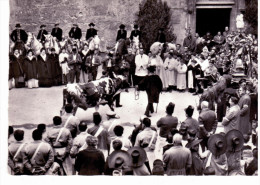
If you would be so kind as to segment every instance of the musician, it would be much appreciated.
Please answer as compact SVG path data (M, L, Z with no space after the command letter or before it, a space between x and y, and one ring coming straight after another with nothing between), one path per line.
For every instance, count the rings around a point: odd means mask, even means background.
M146 91L148 98L148 102L145 113L143 114L147 116L147 117L151 117L150 113L152 113L154 112L153 103L158 103L159 101L159 97L161 90L162 92L163 85L161 80L159 76L155 74L156 67L154 66L149 66L147 69L149 73L148 74L148 75L143 78L140 82L137 87L138 90L146 90Z
M209 83L214 82L218 81L217 80L217 69L214 65L214 64L213 60L210 60L209 62L209 66L205 69L204 74L205 77Z
M45 35L46 35L49 33L45 30L46 26L47 25L41 25L40 28L40 30L37 36L37 38L43 45L45 42Z
M15 43L14 50L17 49L21 52L25 52L24 44L26 43L28 38L28 34L22 29L21 30L21 26L20 24L16 24L16 29L12 32L10 36L11 40Z
M127 31L125 30L125 26L126 25L122 24L118 27L120 28L117 33L116 42L121 39L127 40L126 39L127 35Z
M141 33L139 29L138 31L138 25L136 24L134 25L134 29L131 33L130 38L131 42L133 39L133 37L139 37L139 41L141 37Z
M79 28L77 24L73 24L73 26L69 32L69 37L77 40L80 40L82 36L82 32L80 28Z
M78 53L76 48L74 48L72 49L72 53L73 54L69 55L68 62L68 64L70 68L70 72L69 70L70 76L70 82L73 83L74 83L75 76L76 78L76 83L79 83L80 72L81 70L80 68L82 61L80 54Z
M59 42L62 41L62 36L63 32L61 28L59 28L59 24L58 23L54 25L56 26L52 29L51 35L54 37L56 37Z
M143 48L140 48L140 54L136 55L135 60L136 69L135 72L135 84L139 84L139 83L148 73L147 69L149 58L145 53L144 55L144 51Z
M88 80L89 82L92 81L96 80L98 67L101 63L100 61L99 50L97 49L95 49L93 54L88 57L87 56L86 63L88 71Z
M96 34L97 36L97 31L98 30L94 29L95 25L92 21L89 25L89 29L87 29L86 36L86 40L87 40L95 36Z

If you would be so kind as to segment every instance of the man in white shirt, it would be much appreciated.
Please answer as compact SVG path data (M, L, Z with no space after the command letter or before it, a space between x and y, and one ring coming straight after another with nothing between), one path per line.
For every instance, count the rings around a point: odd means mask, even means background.
M136 70L135 72L136 80L136 84L140 84L139 83L148 73L147 69L149 58L145 53L144 55L144 51L143 48L140 48L140 54L135 57Z

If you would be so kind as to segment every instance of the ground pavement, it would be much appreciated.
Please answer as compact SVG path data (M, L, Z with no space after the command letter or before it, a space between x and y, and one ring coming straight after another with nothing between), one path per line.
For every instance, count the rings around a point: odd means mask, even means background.
M17 89L13 89L9 91L9 124L16 128L20 127L26 130L25 135L26 140L31 140L31 131L40 123L45 123L47 126L52 124L52 118L57 115L60 115L60 110L62 106L62 91L65 86L59 86L57 87L29 89L25 88ZM134 88L130 88L128 92L121 92L121 103L124 107L115 108L115 112L120 116L121 121L125 127L125 136L129 136L135 125L138 125L140 116L144 114L147 103L147 96L145 92L141 90L139 100L135 100ZM161 93L157 113L153 113L151 119L152 125L156 125L156 123L162 116L166 115L165 108L169 102L175 103L174 116L178 117L179 122L185 120L185 114L184 109L189 105L196 107L196 102L199 102L199 97L187 92L182 93L175 91L171 92L165 92ZM92 115L95 110L93 107L85 111L79 108L76 115L80 120L87 120L90 124L92 121ZM105 113L111 109L106 105L104 106L100 106L99 111L102 116L103 120L107 119ZM198 111L195 110L193 117L198 119ZM156 109L157 104L154 104L154 108ZM222 128L220 125L217 130Z

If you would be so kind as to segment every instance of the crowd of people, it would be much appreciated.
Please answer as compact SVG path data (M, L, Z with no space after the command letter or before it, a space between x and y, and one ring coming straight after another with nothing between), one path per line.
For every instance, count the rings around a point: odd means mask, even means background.
M16 44L10 56L9 79L11 89L13 82L16 88L28 86L28 88L45 87L70 83L87 83L97 79L98 66L102 65L102 76L114 73L126 76L130 85L138 90L146 90L148 97L148 104L145 112L145 116L141 116L140 123L127 138L123 136L124 128L117 114L111 111L107 112L108 121L102 121L102 116L98 111L93 114L92 127L85 122L81 122L72 112L74 108L72 104L65 104L65 114L53 117L53 126L47 129L45 124L40 124L32 133L33 142L27 143L24 139L24 130L9 128L9 151L8 164L11 174L22 175L143 175L258 175L258 144L257 89L258 85L257 74L257 40L254 35L246 34L241 30L230 32L227 27L222 35L220 31L214 38L209 32L201 38L197 33L194 38L189 30L182 44L176 44L176 49L169 48L162 29L159 30L158 36L155 42L159 42L158 48L146 54L141 44L136 53L129 47L125 53L109 52L103 60L98 49L90 51L86 43L83 48L73 45L61 48L61 53L57 54L55 48L42 48L40 55L35 56L34 51L30 49L26 51L23 45L26 41L26 33L18 23L17 28L11 35L11 39ZM196 108L190 105L184 111L187 119L179 124L177 117L173 116L175 104L170 102L166 109L167 115L161 118L155 123L151 124L150 113L154 112L153 103L158 103L160 92L176 90L183 93L187 89L195 94L203 93L198 107L199 117L193 119L193 113ZM81 29L75 23L69 33L69 37L80 40L82 36ZM59 41L63 40L62 31L56 23L51 35ZM124 25L120 25L120 29L117 34L116 41L125 40L127 35ZM86 35L86 41L98 33L94 28L95 24L91 23ZM136 24L130 36L131 41L135 36L141 38L142 34ZM47 32L43 24L37 38L41 42L45 42L44 36ZM209 97L205 98L210 91L217 94L213 100ZM236 84L235 75L239 75L244 78ZM216 132L219 125L224 126L224 132ZM221 84L220 89L212 90L217 84ZM217 115L214 109L217 104Z
M33 142L24 141L24 130L20 129L13 130L13 127L9 126L9 145L8 166L11 174L18 175L111 175L115 176L126 175L135 175L139 176L148 175L219 175L223 176L228 175L258 175L258 128L256 119L252 123L252 128L251 133L244 133L243 127L251 122L245 122L245 116L250 110L245 107L240 112L239 102L237 97L230 97L230 107L227 114L221 123L224 128L223 132L217 132L218 128L218 123L216 113L208 108L210 104L206 101L201 101L201 109L198 118L194 118L193 115L195 108L190 105L182 112L186 115L186 120L179 122L178 117L173 116L175 104L171 102L166 106L166 115L162 117L153 125L149 117L143 116L140 117L140 125L137 124L129 137L124 136L124 125L117 114L111 110L106 113L107 120L103 120L99 112L93 112L93 125L87 123L83 121L80 122L78 118L72 114L73 104L66 104L65 109L65 114L53 117L53 125L49 128L44 124L39 124L36 129L32 131L32 136ZM240 92L241 96L246 92Z

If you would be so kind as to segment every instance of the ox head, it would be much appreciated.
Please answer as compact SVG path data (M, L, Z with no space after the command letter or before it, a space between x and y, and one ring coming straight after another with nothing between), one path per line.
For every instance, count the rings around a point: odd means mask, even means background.
M115 85L115 89L119 89L122 88L120 89L128 88L130 86L128 82L127 78L121 75L115 75L114 81Z

